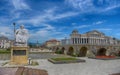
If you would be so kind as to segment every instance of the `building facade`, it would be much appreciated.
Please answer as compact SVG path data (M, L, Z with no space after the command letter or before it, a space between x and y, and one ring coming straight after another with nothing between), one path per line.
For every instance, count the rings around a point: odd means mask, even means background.
M70 33L70 37L69 39L65 39L61 40L61 45L59 47L60 49L64 49L66 54L73 55L73 54L77 54L79 56L86 56L87 53L91 52L95 55L110 55L118 53L120 50L120 40L118 40L118 39L107 36L103 33L96 30L91 31L87 32L84 34L80 34L77 30L73 30L71 34Z
M11 44L12 41L8 39L8 38L4 36L0 36L0 48L6 48L4 49L10 48Z
M55 39L51 39L51 40L46 41L46 47L51 48L54 46L56 46L60 45L60 41L59 41Z
M119 44L120 46L120 40L107 36L103 33L100 32L96 30L90 31L84 34L79 34L77 30L74 30L70 36L71 38L71 44L84 44L97 45L118 45Z

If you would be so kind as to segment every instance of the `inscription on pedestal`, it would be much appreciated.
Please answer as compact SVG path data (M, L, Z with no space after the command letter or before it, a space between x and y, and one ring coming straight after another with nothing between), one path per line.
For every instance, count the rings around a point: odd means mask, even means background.
M26 55L26 50L13 50L13 56L19 56Z

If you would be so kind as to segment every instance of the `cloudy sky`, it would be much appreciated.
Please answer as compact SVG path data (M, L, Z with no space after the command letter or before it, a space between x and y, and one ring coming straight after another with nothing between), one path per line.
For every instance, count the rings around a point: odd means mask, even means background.
M6 36L10 38L13 38L13 27L12 23L15 22L16 24L16 28L18 29L21 24L25 24L25 28L29 29L30 37L29 41L32 42L36 42L37 40L41 43L47 40L55 38L57 39L61 39L66 37L69 38L69 34L73 31L72 30L76 29L82 34L88 31L95 30L101 31L102 32L109 36L115 37L119 39L120 39L120 0L0 0L0 35L2 35Z

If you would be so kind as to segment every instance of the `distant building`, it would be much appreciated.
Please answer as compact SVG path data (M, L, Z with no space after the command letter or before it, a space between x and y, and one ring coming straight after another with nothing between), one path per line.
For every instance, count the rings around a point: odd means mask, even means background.
M0 48L8 48L12 45L11 44L12 41L8 39L8 38L4 36L0 36Z
M71 40L66 38L64 40L63 38L60 42L61 45L71 44Z
M103 33L96 30L94 30L87 32L83 34L80 34L77 30L73 30L68 39L66 38L61 40L61 45L57 46L56 48L60 47L58 48L60 49L64 49L66 54L67 54L71 55L76 54L80 56L86 56L86 54L90 51L94 53L96 55L107 55L105 54L110 55L112 53L116 53L120 51L120 40L112 37L107 36Z
M59 41L55 39L51 39L51 40L46 41L46 47L50 48L51 47L60 45L60 41Z

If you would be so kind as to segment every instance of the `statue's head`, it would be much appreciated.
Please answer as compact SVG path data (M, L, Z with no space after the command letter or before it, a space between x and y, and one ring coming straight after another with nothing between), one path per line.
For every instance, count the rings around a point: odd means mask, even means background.
M24 25L22 24L20 27L20 29L24 29Z

